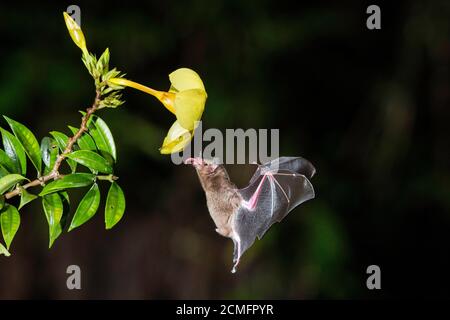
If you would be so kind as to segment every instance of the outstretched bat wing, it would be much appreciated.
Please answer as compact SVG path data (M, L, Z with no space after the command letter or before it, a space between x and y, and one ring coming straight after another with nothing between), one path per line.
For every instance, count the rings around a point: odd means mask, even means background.
M232 224L233 233L232 237L234 244L234 255L233 260L234 264L233 273L241 256L254 242L256 238L260 239L273 223L281 221L290 211L300 204L310 199L314 198L314 190L312 185L305 174L311 177L315 172L314 168L307 160L300 158L280 158L259 167L252 178L249 186L239 191L243 199L241 206L233 217ZM297 169L304 175L287 169Z
M270 171L287 170L304 175L306 178L311 179L314 175L316 171L313 165L307 160L301 157L281 157L273 160L264 164L258 166L258 168L248 184L251 185L265 172Z

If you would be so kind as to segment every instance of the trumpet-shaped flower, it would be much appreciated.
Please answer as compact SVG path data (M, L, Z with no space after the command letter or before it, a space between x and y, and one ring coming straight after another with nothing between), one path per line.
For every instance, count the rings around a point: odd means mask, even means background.
M71 37L73 41L83 52L83 53L87 53L88 51L87 50L85 38L83 33L80 27L72 18L67 12L63 12L65 23Z
M131 87L147 93L155 97L171 112L175 115L177 119L170 129L166 137L160 150L161 154L168 154L181 151L192 139L196 124L200 120L204 110L207 94L202 81L198 74L192 70L187 68L181 68L169 74L169 79L171 83L170 89L166 92L156 90L132 81L122 78L114 78L107 81L111 84Z

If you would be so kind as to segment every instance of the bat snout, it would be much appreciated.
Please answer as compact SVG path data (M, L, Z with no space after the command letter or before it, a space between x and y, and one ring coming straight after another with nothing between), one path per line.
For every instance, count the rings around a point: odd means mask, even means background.
M193 167L198 167L204 164L204 160L201 158L189 158L184 161L184 164L191 165L195 166Z

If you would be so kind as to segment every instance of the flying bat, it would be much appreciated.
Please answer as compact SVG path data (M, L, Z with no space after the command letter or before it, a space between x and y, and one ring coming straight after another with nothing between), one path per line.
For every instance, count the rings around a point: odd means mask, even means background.
M194 165L206 197L208 210L216 226L216 232L225 237L231 238L234 244L233 261L234 265L232 271L234 273L242 255L254 242L256 238L261 239L267 230L276 222L280 222L289 212L302 203L315 197L315 193L310 180L315 173L315 167L307 160L300 157L282 157L258 166L247 187L239 189L231 182L225 167L210 160L199 158L188 158L184 163Z

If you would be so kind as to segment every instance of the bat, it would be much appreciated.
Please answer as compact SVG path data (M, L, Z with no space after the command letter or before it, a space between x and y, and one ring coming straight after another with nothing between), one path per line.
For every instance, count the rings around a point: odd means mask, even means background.
M216 232L225 237L231 238L234 244L232 273L236 272L237 267L244 252L252 246L256 238L261 239L268 229L276 222L280 222L289 212L302 203L315 197L314 189L310 181L316 171L313 165L306 159L299 157L282 157L258 166L247 187L239 189L231 182L225 167L210 160L199 158L190 158L185 160L185 164L190 164L194 166L206 196L208 210L216 226Z

